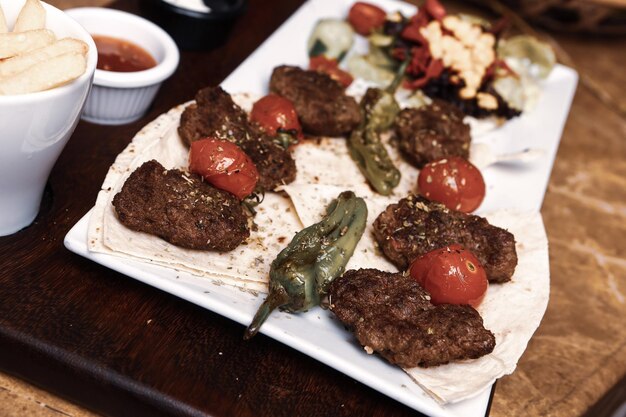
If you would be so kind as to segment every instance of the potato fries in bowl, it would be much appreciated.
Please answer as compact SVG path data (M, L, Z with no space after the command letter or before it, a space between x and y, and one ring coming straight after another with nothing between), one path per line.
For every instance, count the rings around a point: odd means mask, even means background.
M91 35L67 14L38 0L0 0L0 125L2 150L0 159L0 236L14 233L32 222L38 213L42 194L50 171L77 124L91 86L97 62L97 51Z
M19 11L12 29L8 23L9 17L16 12L14 3L6 3L7 13L6 16L0 3L0 95L15 95L33 93L52 89L69 83L86 73L89 49L88 44L82 40L71 38L65 38L52 28L47 26L47 14L46 7L38 0L27 0Z

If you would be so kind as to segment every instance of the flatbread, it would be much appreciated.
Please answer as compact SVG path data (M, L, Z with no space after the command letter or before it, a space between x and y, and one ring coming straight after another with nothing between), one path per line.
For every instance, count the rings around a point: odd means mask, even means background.
M127 229L118 219L111 202L130 174L147 160L156 159L167 169L185 169L187 165L188 150L178 135L177 130L180 116L186 105L181 105L161 116L141 130L123 152L119 155L107 174L90 220L88 232L88 246L91 251L147 260L153 263L185 271L229 284L259 291L266 291L270 263L296 232L302 229L302 225L289 199L276 193L268 193L258 211L255 221L258 225L258 230L251 231L251 235L246 244L226 253L192 250L178 247L152 235Z
M404 161L387 137L383 140L393 161L402 173L402 180L391 196L380 196L373 191L349 156L345 138L326 138L305 141L294 149L294 156L298 172L295 182L280 188L281 193L267 193L255 219L259 229L252 231L247 243L228 253L191 250L177 247L157 237L128 229L119 222L111 203L113 197L121 188L127 177L146 160L155 159L168 169L187 167L188 150L177 133L179 118L187 103L174 108L142 129L109 169L90 219L88 234L89 250L148 262L183 271L221 283L256 291L267 291L270 263L299 230L320 220L328 204L344 190L351 190L364 199L368 207L367 228L348 265L347 269L372 268L394 272L398 269L381 254L372 233L372 222L388 206L412 191L419 171ZM412 379L441 403L450 403L460 401L480 393L498 378L513 371L529 340L539 324L546 308L549 292L549 274L547 241L539 213L500 212L486 215L491 223L509 229L516 237L519 262L511 283L491 285L479 309L486 327L495 334L497 343L494 352L482 358L426 369L419 368L405 369ZM255 97L243 94L232 97L244 110L250 111ZM459 379L459 374L472 376Z
M296 179L292 184L296 185L317 184L325 184L339 186L356 191L361 190L370 195L378 196L370 187L366 179L352 160L350 156L346 140L342 138L322 138L313 140L305 140L294 148L294 158L296 162L297 172ZM382 139L390 158L401 173L400 183L394 188L392 196L397 200L416 188L419 171L402 158L398 149L390 144L390 135L384 135Z
M478 310L483 318L485 327L492 331L496 338L496 347L492 353L476 360L454 363L443 366L425 369L421 368L405 369L409 376L439 401L445 403L453 403L472 397L494 383L496 379L513 372L529 341L539 325L547 307L549 296L549 272L548 243L540 213L525 213L499 212L486 215L491 224L506 228L516 236L516 245L519 261L511 282L503 284L490 285L486 296ZM468 378L459 378L459 375L468 375Z
M502 211L484 215L491 224L509 230L516 238L516 248L518 256L518 264L511 281L504 284L491 284L478 310L483 318L485 327L493 332L496 338L496 347L492 353L481 358L429 368L416 368L404 369L411 378L441 403L454 403L474 396L493 384L496 379L513 372L530 339L539 325L546 309L549 296L549 275L548 244L540 213L522 213L511 211ZM372 224L376 218L389 204L397 202L397 199L376 195L360 194L366 201L369 213L366 229L346 269L374 268L384 271L397 272L397 268L379 253L373 234ZM290 196L304 227L321 220L325 206L344 188L322 185L290 185L282 187ZM461 374L469 377L459 378Z

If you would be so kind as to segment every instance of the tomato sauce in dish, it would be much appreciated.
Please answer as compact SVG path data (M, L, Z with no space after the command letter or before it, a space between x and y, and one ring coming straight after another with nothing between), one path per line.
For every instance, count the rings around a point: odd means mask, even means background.
M92 35L97 48L98 54L98 58L97 69L115 72L135 72L149 69L156 66L157 62L146 50L132 42L122 39L107 36L97 35Z

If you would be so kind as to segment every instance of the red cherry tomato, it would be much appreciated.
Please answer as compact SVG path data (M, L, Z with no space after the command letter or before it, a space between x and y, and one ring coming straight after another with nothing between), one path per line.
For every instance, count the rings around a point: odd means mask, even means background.
M206 138L192 143L189 158L189 170L200 175L209 183L217 188L227 191L235 195L240 200L249 195L255 188L259 178L259 174L252 160L236 145L227 141L211 138Z
M488 282L485 270L475 256L458 244L448 246L432 251L415 260L410 266L410 274L431 296L431 303L436 304L468 304L476 308L482 302L488 286Z
M338 67L338 63L335 59L331 59L321 55L310 58L309 69L324 73L328 75L333 79L338 82L344 87L348 87L352 82L353 78L348 72L344 71Z
M270 94L258 100L254 105L250 114L250 119L258 124L269 134L274 135L279 129L283 130L294 131L298 139L303 138L302 130L295 108L290 100L274 94Z
M371 4L363 2L356 2L351 8L348 15L348 21L357 33L364 36L369 35L374 29L382 27L385 21L386 13L383 9Z
M465 159L458 157L449 157L444 159L426 164L420 172L418 179L418 189L420 194L434 201L440 202L450 209L470 213L480 206L484 198L486 189L484 180L478 168Z
M424 6L426 10L433 18L437 20L441 20L445 17L447 13L445 9L441 3L437 0L426 0Z

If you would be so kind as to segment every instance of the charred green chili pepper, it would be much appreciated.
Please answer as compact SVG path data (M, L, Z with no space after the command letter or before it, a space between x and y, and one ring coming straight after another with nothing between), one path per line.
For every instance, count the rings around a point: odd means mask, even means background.
M380 133L390 127L400 108L393 95L377 88L369 88L360 103L363 116L363 124L353 131L348 139L348 145L351 157L356 163L362 173L377 192L383 195L389 195L398 184L400 180L400 173L393 163L380 139Z
M347 191L342 193L328 206L326 215L320 222L310 226L297 233L289 245L281 251L271 265L270 272L269 294L257 312L252 322L244 334L244 340L254 336L272 311L277 308L285 311L296 312L306 311L319 303L333 279L342 274L348 261L351 257L365 229L367 217L367 207L363 199L355 196L353 192Z
M348 139L348 145L351 157L356 163L362 173L377 192L383 195L389 195L398 184L400 180L400 173L393 163L380 139L380 133L390 128L400 110L400 106L395 99L394 94L403 76L408 60L400 66L396 76L386 90L375 88L369 88L360 103L363 119L361 125L353 131Z

